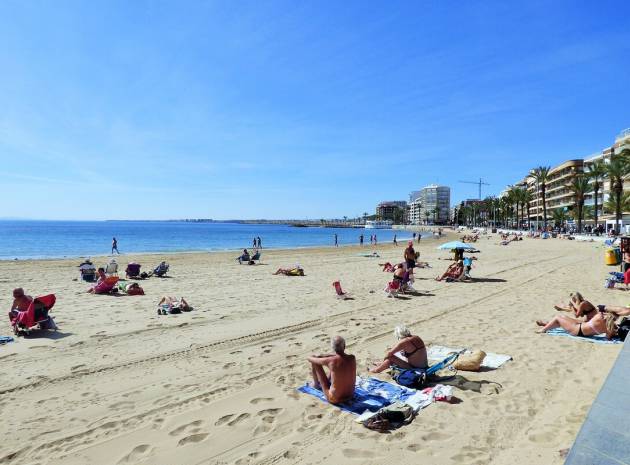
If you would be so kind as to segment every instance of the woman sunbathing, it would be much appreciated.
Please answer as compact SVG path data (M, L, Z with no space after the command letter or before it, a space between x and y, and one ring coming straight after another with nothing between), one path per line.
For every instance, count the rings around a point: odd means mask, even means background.
M304 276L304 271L300 266L296 266L296 267L290 269L286 269L280 268L274 273L272 274L277 275L282 274L288 276Z
M180 313L183 311L190 311L194 308L190 307L184 298L178 299L175 297L167 296L163 296L158 305L158 314L166 315L167 314Z
M372 373L379 373L387 369L393 365L402 368L427 368L428 364L427 353L425 345L422 339L416 335L412 335L409 329L405 325L400 325L395 328L394 333L399 342L393 348L386 352L383 362L373 367L370 371ZM399 356L399 352L404 359Z
M617 335L619 326L616 321L618 317L630 315L630 308L599 305L596 307L591 303L583 298L580 293L573 293L568 307L555 306L555 310L573 312L577 318L573 318L565 315L557 315L549 321L537 320L536 324L542 328L537 332L543 333L555 328L562 328L570 334L576 336L590 336L602 334L606 334L610 340Z
M435 278L438 281L446 280L449 281L458 281L462 279L464 271L463 261L459 259L458 261L449 265L446 271L442 275Z

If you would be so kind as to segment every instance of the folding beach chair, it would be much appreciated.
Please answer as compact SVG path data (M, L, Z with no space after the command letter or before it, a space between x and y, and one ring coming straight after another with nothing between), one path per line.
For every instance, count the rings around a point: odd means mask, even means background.
M11 324L16 335L27 333L34 327L37 326L41 329L58 329L49 314L49 312L55 304L56 298L54 294L38 297L32 301L26 311L19 312L15 315L10 315Z
M453 352L441 361L432 365L425 369L417 368L403 368L393 365L390 367L390 373L395 382L403 386L416 388L424 386L428 382L429 378L433 376L439 371L451 366L465 350L465 349L458 352Z
M343 300L352 299L349 293L347 293L343 291L341 286L340 281L336 281L332 283L332 285L335 289L337 298Z
M118 272L118 266L117 262L113 259L107 264L105 271L105 274L109 276L117 276Z
M138 278L140 275L140 271L141 265L137 263L133 262L132 262L127 265L127 267L125 271L128 278Z

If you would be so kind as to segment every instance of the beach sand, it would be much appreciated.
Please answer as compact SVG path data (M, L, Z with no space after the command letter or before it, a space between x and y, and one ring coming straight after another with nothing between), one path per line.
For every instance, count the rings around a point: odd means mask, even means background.
M439 283L432 279L448 265L448 253L436 250L439 241L426 239L417 248L434 269L418 269L415 287L423 294L402 299L386 298L383 289L390 275L382 272L377 263L401 261L404 246L378 245L381 258L360 258L358 247L263 251L262 265L241 267L233 260L237 253L193 253L165 256L171 266L170 278L141 281L147 295L115 297L85 294L88 284L76 281L78 260L14 261L0 262L0 303L8 310L12 288L22 285L31 296L54 292L58 299L53 312L60 331L43 336L24 338L0 348L0 407L2 412L0 464L366 464L405 463L514 465L563 463L559 450L570 447L590 406L619 352L620 345L601 345L535 333L535 319L554 316L553 304L567 300L569 292L579 290L595 303L627 304L626 293L602 287L606 272L601 244L529 239L501 247L496 236L479 240L480 253L472 271L476 283ZM459 371L452 381L457 403L435 403L420 412L411 424L389 434L375 433L352 421L355 417L294 390L310 378L307 355L329 351L329 337L339 333L347 339L348 351L357 355L360 374L365 374L367 359L380 357L394 342L393 326L404 322L429 345L463 346L513 356L513 360L497 370L475 373ZM163 294L184 296L196 310L178 315L158 316L155 304ZM139 261L147 270L157 265L162 256L117 256L118 262ZM273 276L276 268L303 265L306 277ZM355 300L337 300L331 283L338 279ZM0 322L0 335L11 335L7 319Z

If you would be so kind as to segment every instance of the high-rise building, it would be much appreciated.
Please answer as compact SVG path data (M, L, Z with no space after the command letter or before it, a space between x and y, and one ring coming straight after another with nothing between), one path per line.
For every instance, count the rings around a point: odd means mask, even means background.
M450 215L450 187L432 184L423 188L418 199L421 203L420 212L420 222L427 224L443 224L448 223Z

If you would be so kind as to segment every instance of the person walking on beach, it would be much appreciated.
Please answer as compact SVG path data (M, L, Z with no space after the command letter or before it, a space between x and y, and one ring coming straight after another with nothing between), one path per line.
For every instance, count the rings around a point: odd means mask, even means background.
M252 243L252 248L256 248L257 244L256 236L255 238L254 236Z
M261 241L261 239L259 235L257 238L257 246L258 248L262 248Z
M370 243L372 246L373 242L373 235L370 235Z
M115 250L119 255L120 253L117 246L117 240L114 236L112 240L111 254L113 255L113 254Z
M421 233L418 233L417 238L417 243L420 244L421 238Z
M397 236L398 235L394 234L393 239L393 243L396 247L397 245Z
M334 237L334 246L337 247L338 247L338 236L335 232Z
M377 237L375 233L373 237L374 244L376 247L377 243Z
M360 246L363 246L364 239L364 235L362 233L359 237Z

